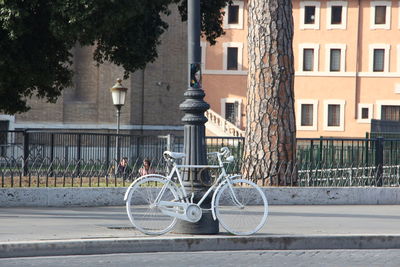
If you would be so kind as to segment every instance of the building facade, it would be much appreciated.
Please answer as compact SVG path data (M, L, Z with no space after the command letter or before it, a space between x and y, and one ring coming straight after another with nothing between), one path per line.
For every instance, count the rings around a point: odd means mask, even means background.
M176 132L180 134L183 129L181 121L183 114L179 109L179 105L184 99L183 95L187 88L187 50L185 45L187 41L187 23L182 23L176 6L171 6L172 15L165 18L169 25L168 30L162 35L161 44L158 49L159 56L155 62L147 65L144 71L140 70L132 74L129 79L122 81L123 86L128 88L127 99L121 110L121 130L126 133L143 134L163 134ZM92 59L94 47L82 47L78 45L70 52L74 55L72 68L75 74L73 79L73 87L65 89L55 105L32 97L28 102L31 107L31 111L13 116L7 115L0 115L0 130L43 129L65 131L74 131L79 130L90 131L115 132L116 126L116 110L113 106L110 89L116 82L117 77L123 77L123 69L112 64L106 63L98 66Z
M376 1L364 0L332 1L305 1L293 0L294 35L293 46L295 61L295 98L297 137L318 137L322 136L349 137L363 137L371 130L371 119L394 121L400 122L400 1ZM235 0L232 5L225 8L224 26L226 33L214 47L202 42L202 57L204 80L203 84L206 91L206 101L210 103L212 110L242 129L246 126L245 115L247 79L247 4L247 0Z

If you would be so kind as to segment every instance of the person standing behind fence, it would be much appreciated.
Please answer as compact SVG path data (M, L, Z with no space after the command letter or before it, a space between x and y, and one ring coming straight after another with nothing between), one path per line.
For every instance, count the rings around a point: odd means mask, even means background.
M118 165L117 175L120 177L123 177L125 179L129 178L129 177L131 170L129 166L128 165L128 159L129 158L123 157Z
M151 166L151 161L147 158L143 160L143 165L139 170L139 176L142 176L150 174L154 174L155 172L155 171Z

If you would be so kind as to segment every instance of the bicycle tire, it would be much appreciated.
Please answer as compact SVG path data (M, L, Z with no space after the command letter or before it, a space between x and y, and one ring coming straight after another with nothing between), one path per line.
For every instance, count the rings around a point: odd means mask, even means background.
M176 225L177 218L166 215L157 207L153 205L155 199L162 188L167 182L166 178L155 177L151 176L140 178L130 190L126 203L127 213L130 221L134 227L143 233L149 235L161 235L166 233L172 229ZM161 199L162 200L169 201L178 200L178 194L174 184L171 181Z
M229 232L236 235L250 235L255 233L260 230L266 222L268 214L268 203L265 195L260 188L254 183L248 180L242 179L236 179L230 182L228 181L221 185L215 193L214 207L215 212L220 224ZM235 202L232 193L232 189L237 199L244 207L239 207Z

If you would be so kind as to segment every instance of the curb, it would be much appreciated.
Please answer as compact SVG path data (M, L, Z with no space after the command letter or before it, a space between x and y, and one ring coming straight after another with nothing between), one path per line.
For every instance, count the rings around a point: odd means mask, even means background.
M400 187L262 187L270 205L380 205L400 205ZM122 187L118 188L113 188L108 188L0 188L0 207L60 207L83 206L115 206L126 205L123 200L126 188Z
M49 241L38 241L0 242L0 258L22 257L45 256L81 255L124 253L167 252L208 251L258 250L300 250L323 249L400 249L400 235L319 235L303 236L297 235L293 236L280 235L282 236L256 236L247 237L227 236L199 236L158 238L126 238L92 239L59 240Z

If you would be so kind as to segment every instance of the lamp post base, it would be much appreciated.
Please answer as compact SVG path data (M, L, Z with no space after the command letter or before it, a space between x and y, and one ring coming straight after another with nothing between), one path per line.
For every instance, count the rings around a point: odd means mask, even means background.
M218 220L214 220L212 215L212 211L210 210L211 206L211 198L209 195L202 204L200 208L203 208L202 213L202 217L198 222L194 223L189 222L181 220L179 220L173 231L174 233L185 234L204 235L219 234L219 224ZM199 190L199 191L196 190L194 201L196 204L200 199L204 192Z
M194 223L192 223L180 220L175 227L173 231L174 233L185 234L191 234L195 235L200 234L202 235L217 234L219 233L219 225L218 220L213 220L212 216L212 212L208 210L204 210L203 213L202 217L198 222Z

